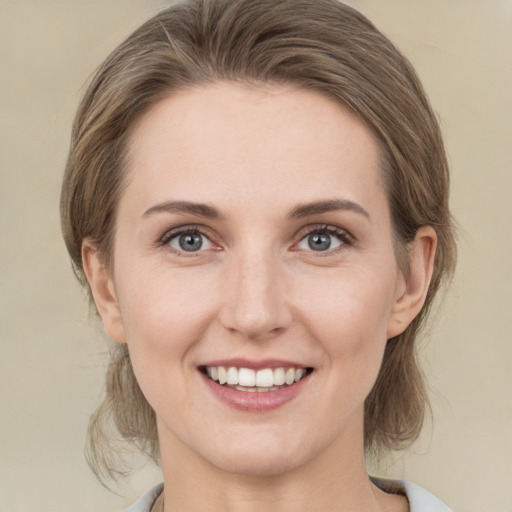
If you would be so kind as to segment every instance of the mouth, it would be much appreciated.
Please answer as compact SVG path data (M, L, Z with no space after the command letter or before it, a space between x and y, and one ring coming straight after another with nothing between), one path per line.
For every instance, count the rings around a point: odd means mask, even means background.
M288 388L301 381L313 372L313 368L309 367L284 367L255 369L243 367L229 366L202 366L198 368L207 378L225 388L243 392L262 393L273 392Z

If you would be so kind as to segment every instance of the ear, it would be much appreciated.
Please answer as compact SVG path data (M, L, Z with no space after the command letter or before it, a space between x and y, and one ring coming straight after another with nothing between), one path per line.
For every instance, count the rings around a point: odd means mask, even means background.
M85 274L89 284L97 310L101 317L106 331L110 338L115 341L121 343L126 343L126 338L122 318L116 294L112 277L103 263L96 247L90 239L85 239L82 244L82 260Z
M430 226L425 226L418 229L414 241L408 245L409 271L408 276L404 276L393 307L388 325L388 339L401 334L408 326L420 311L424 304L431 280L437 243L437 236L435 230Z

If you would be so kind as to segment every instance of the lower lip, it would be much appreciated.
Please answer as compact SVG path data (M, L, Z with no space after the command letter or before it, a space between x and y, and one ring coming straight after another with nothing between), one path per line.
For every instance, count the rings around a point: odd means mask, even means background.
M310 375L307 375L297 382L274 391L260 392L244 392L221 385L200 372L209 390L222 402L235 409L248 412L262 412L274 410L293 400L303 390L309 379Z

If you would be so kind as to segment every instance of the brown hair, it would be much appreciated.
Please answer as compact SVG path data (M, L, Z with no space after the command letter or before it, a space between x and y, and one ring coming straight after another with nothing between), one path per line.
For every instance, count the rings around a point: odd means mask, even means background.
M453 271L456 255L452 223L448 205L449 178L446 156L438 123L418 78L410 64L384 35L357 11L335 0L189 0L166 9L142 25L106 59L99 69L79 106L73 128L71 146L62 189L61 208L63 234L77 276L86 286L81 259L81 242L87 237L93 240L109 268L111 261L117 206L123 187L123 158L130 129L152 105L181 88L220 81L291 83L329 96L354 112L373 133L381 149L383 172L391 211L398 261L407 273L407 246L420 226L429 225L436 229L438 241L434 272L424 307L405 332L388 342L379 376L365 403L365 445L368 450L396 449L408 446L419 435L428 401L425 385L417 360L415 340L442 282ZM131 441L157 461L159 452L154 413L143 396L133 373L126 345L114 345L107 374L106 395L91 419L89 431L89 461L95 471L114 476L120 472L111 443L114 438Z

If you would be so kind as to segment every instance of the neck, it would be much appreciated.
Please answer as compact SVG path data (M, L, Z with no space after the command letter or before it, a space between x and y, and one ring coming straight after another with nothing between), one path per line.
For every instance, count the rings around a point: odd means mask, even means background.
M396 509L382 506L388 495L376 490L367 476L362 437L355 443L352 429L362 432L361 425L347 428L347 432L337 439L320 454L296 467L269 475L241 474L221 469L202 458L167 432L164 434L159 426L165 489L165 512L183 512L193 510L208 512L254 512L264 510L270 512L316 512L354 510L376 511Z

